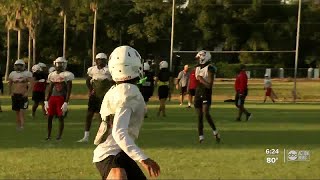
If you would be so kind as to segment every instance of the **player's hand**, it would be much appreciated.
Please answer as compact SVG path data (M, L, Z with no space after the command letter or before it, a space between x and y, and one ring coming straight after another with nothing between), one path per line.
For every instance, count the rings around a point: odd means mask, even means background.
M151 178L152 177L158 177L160 174L160 167L156 162L149 158L145 160L143 160L140 162L142 165L148 172Z
M68 109L68 103L66 102L64 102L61 108L61 109L64 115L67 111Z
M44 108L46 112L46 114L48 114L49 104L48 106L48 101L44 101Z
M177 91L179 89L179 85L177 83L176 87Z

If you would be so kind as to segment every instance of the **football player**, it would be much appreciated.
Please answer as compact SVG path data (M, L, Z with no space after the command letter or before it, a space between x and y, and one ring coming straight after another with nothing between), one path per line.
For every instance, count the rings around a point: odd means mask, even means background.
M203 115L206 119L210 126L213 131L213 134L215 138L218 143L220 142L220 135L215 125L209 112L212 100L212 89L214 80L214 76L216 72L216 68L212 65L211 64L211 53L204 50L200 50L197 54L195 58L199 62L199 66L197 67L196 68L195 74L196 78L199 82L197 87L196 88L194 103L194 106L196 110L198 117L198 126L199 142L202 143L204 139L203 126Z
M44 103L45 107L48 117L48 132L46 140L51 140L52 121L54 116L58 117L59 121L59 131L58 135L56 139L61 140L62 135L64 127L64 116L68 109L68 104L72 88L72 81L74 78L74 74L66 70L67 64L67 60L63 57L58 57L54 62L54 64L56 71L54 71L48 75L49 89L47 99Z
M47 84L46 80L47 81L48 74L46 72L44 68L46 68L46 65L42 63L40 66L40 63L33 66L32 69L34 80L35 83L34 83L32 95L32 99L34 102L32 109L32 116L34 119L36 111L36 110L40 103L41 107L42 105L42 110L45 116L46 113L44 108L45 94Z
M94 151L93 160L103 179L146 179L145 175L139 167L137 163L138 161L146 170L150 176L157 177L160 173L160 168L158 164L143 153L141 149L135 144L135 141L138 137L141 126L143 122L145 111L145 105L143 97L136 84L142 76L143 70L141 61L141 57L137 51L131 47L127 46L119 46L110 54L108 66L113 79L116 83L105 95L102 103L100 112L102 120L100 127L95 140L95 144L98 145ZM113 116L113 123L108 125L107 121L109 116Z
M25 62L20 59L15 61L14 66L14 71L11 72L8 79L9 79L9 94L11 95L12 103L12 110L16 111L16 116L17 130L22 130L24 127L24 123L25 119L24 110L28 108L28 92L30 85L32 88L33 82L32 73L28 71L25 70Z
M95 113L99 113L102 101L105 94L110 88L112 84L112 79L109 71L107 65L106 67L107 59L107 55L103 53L100 53L96 55L95 62L96 65L89 68L88 69L87 73L88 77L87 76L86 84L89 90L89 97L88 106L85 124L85 128L84 137L77 142L88 142L89 140L90 126L91 128L92 121L94 114Z
M165 107L167 98L170 98L170 88L172 85L172 75L168 68L168 62L166 61L161 61L159 64L159 72L156 77L155 80L158 87L158 95L160 103L159 110L157 114L159 117L161 113L161 111L164 118L166 115Z

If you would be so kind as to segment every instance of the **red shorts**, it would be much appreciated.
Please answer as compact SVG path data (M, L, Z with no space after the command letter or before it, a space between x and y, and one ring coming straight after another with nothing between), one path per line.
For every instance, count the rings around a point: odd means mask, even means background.
M267 96L271 96L272 88L267 88L266 91L265 95Z
M64 115L63 114L63 113L61 108L64 102L64 99L66 99L62 96L51 96L49 99L48 104L49 108L48 109L48 116L53 116L55 115L59 117Z

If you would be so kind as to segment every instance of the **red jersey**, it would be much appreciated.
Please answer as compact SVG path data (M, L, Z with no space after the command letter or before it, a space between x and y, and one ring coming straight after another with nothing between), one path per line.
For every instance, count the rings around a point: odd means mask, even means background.
M33 75L34 78L36 82L34 84L33 91L36 92L45 92L47 83L46 84L47 74L43 72L35 72Z
M241 71L237 76L236 78L235 85L235 91L241 93L239 94L244 94L247 89L247 87L248 79L245 71Z
M190 72L189 81L189 89L196 89L196 88L198 84L198 80L196 78L195 73L195 69L194 69Z

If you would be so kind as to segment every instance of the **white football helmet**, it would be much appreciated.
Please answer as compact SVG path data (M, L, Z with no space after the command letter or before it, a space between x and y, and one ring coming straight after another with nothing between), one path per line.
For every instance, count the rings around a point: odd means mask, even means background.
M67 60L63 57L58 57L53 63L56 69L56 70L61 67L60 64L62 64L62 67L64 71L67 67Z
M211 56L210 52L204 51L206 50L202 50L200 51L199 51L195 57L199 62L200 64L204 64L211 60Z
M42 68L46 68L47 67L46 64L45 64L41 62L39 62L38 65Z
M143 70L145 71L149 71L150 70L150 66L148 62L145 62L143 65Z
M33 73L38 72L36 71L41 71L42 70L39 64L35 64L34 67L33 65L31 69Z
M19 65L17 64L24 65L25 65L25 62L21 59L17 60L16 60L14 64L15 65Z
M113 50L113 51L109 57L108 67L111 74L113 80L116 81L124 81L133 79L137 77L142 77L143 71L142 63L140 54L133 48L129 46L120 46Z
M17 60L16 60L14 64L16 71L23 71L25 68L25 62L21 59ZM18 67L17 65L22 65L22 67Z
M108 59L106 54L104 53L98 53L95 58L98 59Z
M168 68L168 62L166 61L161 61L159 64L159 68L161 69L166 68Z

